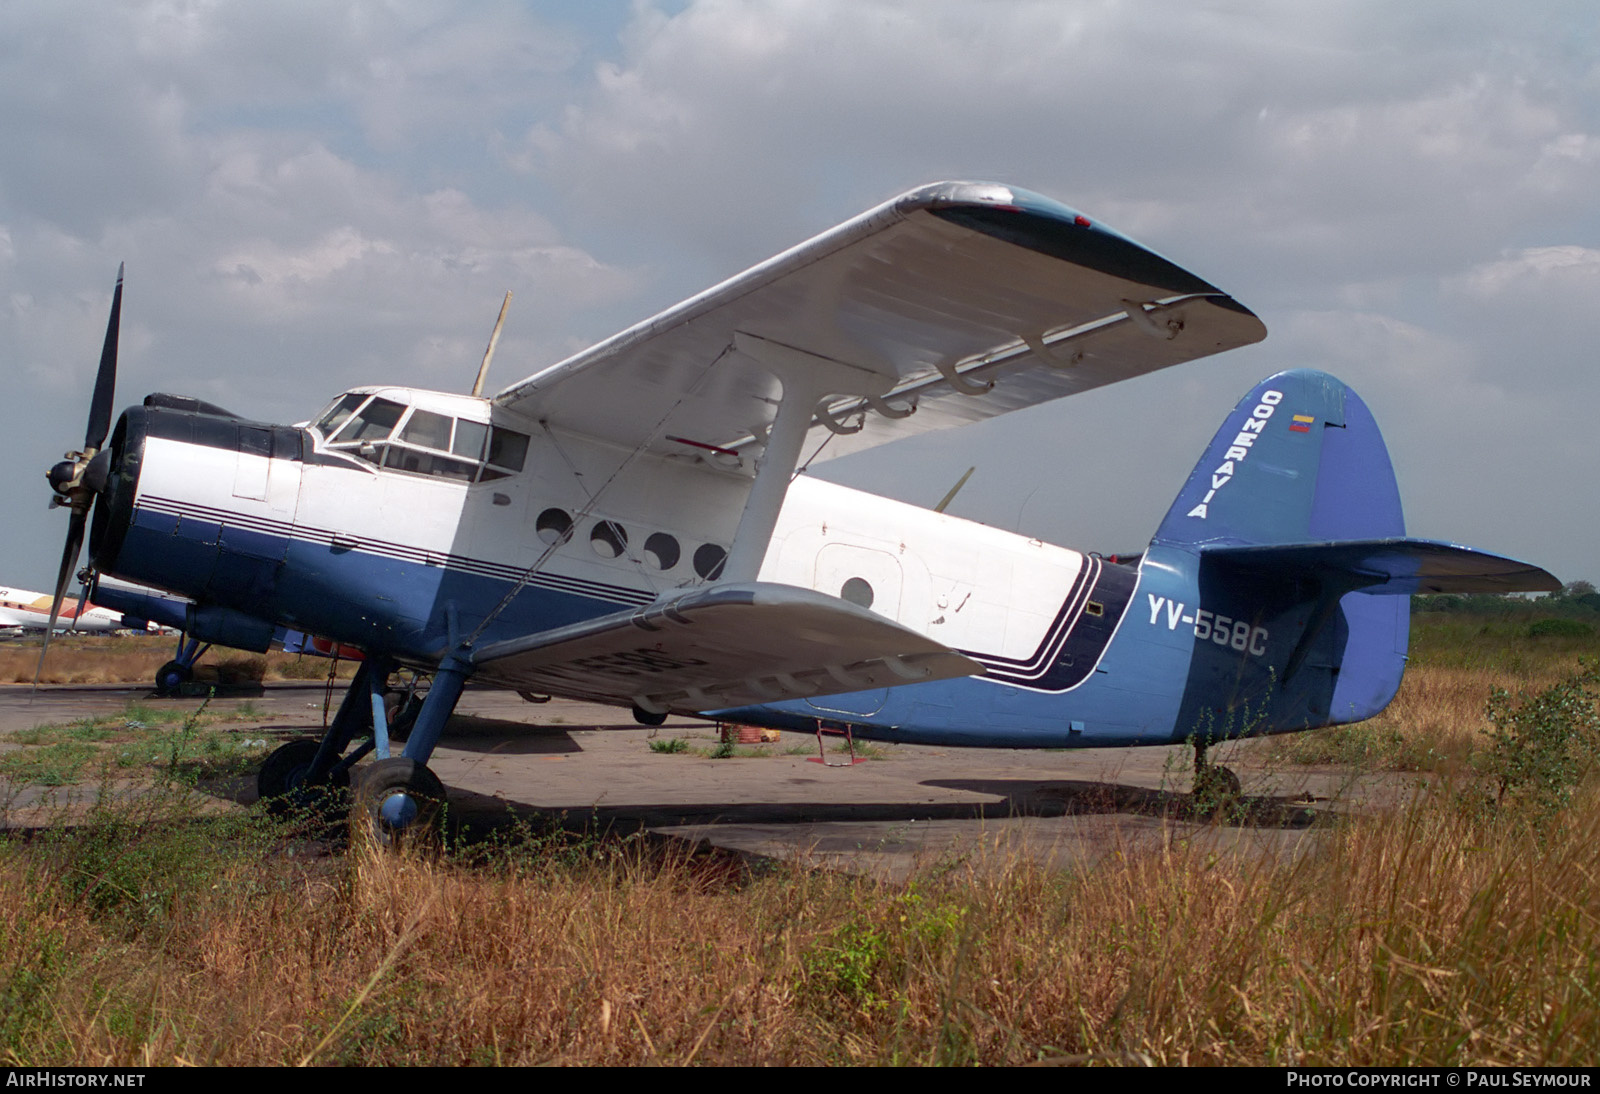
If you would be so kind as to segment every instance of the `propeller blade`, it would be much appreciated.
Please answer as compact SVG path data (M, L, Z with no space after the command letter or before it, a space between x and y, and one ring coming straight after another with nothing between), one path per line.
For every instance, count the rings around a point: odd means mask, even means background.
M75 571L82 545L88 512L74 509L70 517L68 533L57 581L49 620L33 682L34 689L36 689L69 582Z
M116 373L124 265L120 264L86 431L85 450L102 448L111 427Z

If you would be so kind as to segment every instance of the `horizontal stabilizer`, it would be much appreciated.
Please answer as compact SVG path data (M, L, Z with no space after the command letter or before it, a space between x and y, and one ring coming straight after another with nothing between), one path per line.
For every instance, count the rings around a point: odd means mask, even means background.
M1201 549L1202 560L1242 570L1329 580L1371 593L1405 595L1416 593L1504 593L1524 591L1558 592L1562 583L1542 568L1468 547L1407 537L1313 543L1237 546L1209 546Z
M982 665L868 610L831 596L786 585L760 582L711 586L641 608L485 647L474 655L478 679L515 688L636 706L650 713L702 711L865 690L981 673Z

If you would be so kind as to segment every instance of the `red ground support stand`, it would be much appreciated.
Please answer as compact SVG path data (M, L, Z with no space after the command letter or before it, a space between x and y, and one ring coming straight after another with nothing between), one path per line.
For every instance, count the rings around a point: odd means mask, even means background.
M809 757L807 762L814 762L822 764L827 767L847 767L866 762L865 757L857 757L854 751L853 738L853 733L848 724L842 733L837 730L825 729L820 718L816 722L819 751L819 757ZM831 763L827 760L823 738L824 733L845 737L849 750L849 761L842 763Z

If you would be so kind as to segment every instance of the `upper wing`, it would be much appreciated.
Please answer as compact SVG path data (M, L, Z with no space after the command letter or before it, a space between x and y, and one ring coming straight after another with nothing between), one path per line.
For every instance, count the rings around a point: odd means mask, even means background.
M771 583L730 583L693 591L664 602L489 646L474 653L475 677L500 685L638 706L651 712L694 712L885 687L984 672L982 665L936 642L849 602L812 591Z
M852 394L823 400L811 428L819 437L838 432L824 455L837 456L918 431L951 427L1261 340L1266 330L1257 317L1211 284L1050 198L996 184L940 182L904 194L497 394L495 402L553 426L662 455L704 456L709 448L740 451L763 442L783 388L755 359L764 349L813 365L830 376L853 377Z

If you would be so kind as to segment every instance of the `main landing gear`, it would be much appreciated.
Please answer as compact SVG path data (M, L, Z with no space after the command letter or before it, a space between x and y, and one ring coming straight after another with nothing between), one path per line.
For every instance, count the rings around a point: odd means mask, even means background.
M395 664L382 656L369 656L361 665L331 725L320 740L308 738L288 742L268 756L257 775L259 796L274 809L315 808L325 804L330 794L350 790L357 817L383 845L394 845L413 835L436 829L442 821L447 797L444 786L426 764L460 696L470 668L452 659L440 667L425 698L419 700L410 692L398 699L386 684ZM391 755L391 734L402 730L408 720L414 720L402 754ZM357 768L356 764L372 753L375 761Z

